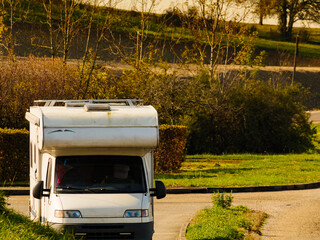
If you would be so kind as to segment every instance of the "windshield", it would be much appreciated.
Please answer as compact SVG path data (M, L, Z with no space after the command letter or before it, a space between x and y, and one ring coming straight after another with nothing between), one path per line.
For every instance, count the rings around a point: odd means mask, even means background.
M146 193L146 188L142 160L140 157L124 156L71 156L67 157L58 157L56 160L56 167L55 172L56 178L56 192L59 193L136 193Z

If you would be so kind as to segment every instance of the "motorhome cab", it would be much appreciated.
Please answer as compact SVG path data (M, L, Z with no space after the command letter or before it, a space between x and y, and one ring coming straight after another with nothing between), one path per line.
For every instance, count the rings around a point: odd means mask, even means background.
M140 106L140 100L85 100L81 101L55 100L42 100L35 103L26 114L26 118L30 123L30 218L46 223L58 229L72 229L76 235L88 239L127 239L148 240L152 239L154 229L153 204L153 197L162 198L166 196L164 184L157 180L153 188L153 150L157 147L159 139L157 113L153 106Z

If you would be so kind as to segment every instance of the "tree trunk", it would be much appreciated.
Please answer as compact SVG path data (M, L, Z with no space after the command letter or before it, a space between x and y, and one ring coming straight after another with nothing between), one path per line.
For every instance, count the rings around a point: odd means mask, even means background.
M287 0L281 0L279 8L279 29L281 34L282 40L287 40L287 15L288 7Z
M263 17L264 17L262 13L260 13L259 20L259 25L261 25L262 27L263 23Z

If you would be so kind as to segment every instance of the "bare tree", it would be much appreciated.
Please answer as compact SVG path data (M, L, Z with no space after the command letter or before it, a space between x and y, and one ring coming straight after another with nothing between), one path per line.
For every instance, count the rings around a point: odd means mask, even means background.
M187 16L184 22L194 39L194 49L196 49L196 54L194 58L200 64L201 68L206 68L210 75L210 79L213 81L216 77L216 68L218 64L229 64L230 56L236 54L236 49L234 48L235 53L231 53L232 45L235 44L236 35L240 36L242 31L239 23L245 18L247 12L244 12L241 16L234 14L235 15L230 14L230 9L235 8L235 2L230 0L196 0L194 4L191 8L188 8Z
M147 38L146 33L149 27L150 21L150 15L156 6L157 4L157 0L138 0L136 1L135 10L137 10L140 14L140 26L136 26L135 28L136 38L136 57L135 64L138 69L139 65L144 55L144 44Z
M6 14L3 15L8 16L9 23L4 30L6 30L5 31L3 35L2 47L7 51L9 59L12 61L15 61L15 50L14 48L16 44L15 39L14 33L13 29L16 22L15 14L16 12L17 7L21 4L19 0L2 0L2 7L4 10L7 5L9 10Z
M82 14L79 16L75 14L78 9L79 11L79 7L81 2L74 0L64 0L62 1L63 5L60 14L60 23L59 28L62 34L62 51L64 62L66 62L69 56L69 51L72 45L72 41L76 35L80 32L81 26L81 22L85 16L86 12Z
M96 62L98 57L98 53L102 50L101 45L102 41L111 41L112 37L112 32L111 28L114 23L118 20L114 13L112 13L112 8L116 7L119 1L111 1L111 0L106 3L102 1L96 0L90 3L90 10L88 14L89 16L86 29L87 33L86 36L86 40L84 54L82 58L82 63L80 67L80 89L82 89L82 92L78 94L78 98L86 98L89 91L90 84L92 81L92 77L94 70L96 66Z
M57 29L55 29L53 21L53 0L43 0L43 4L46 15L47 16L46 23L48 25L49 31L49 40L50 44L49 46L51 58L54 59L56 52L56 47L57 35L55 38L55 32L57 32Z

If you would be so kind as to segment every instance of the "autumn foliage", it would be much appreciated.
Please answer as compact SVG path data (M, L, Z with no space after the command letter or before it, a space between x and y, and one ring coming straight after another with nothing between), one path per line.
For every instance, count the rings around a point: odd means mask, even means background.
M160 142L158 147L155 152L155 171L156 173L177 171L180 168L183 161L185 152L186 136L186 127L182 126L172 125L160 125L159 131L160 137Z

